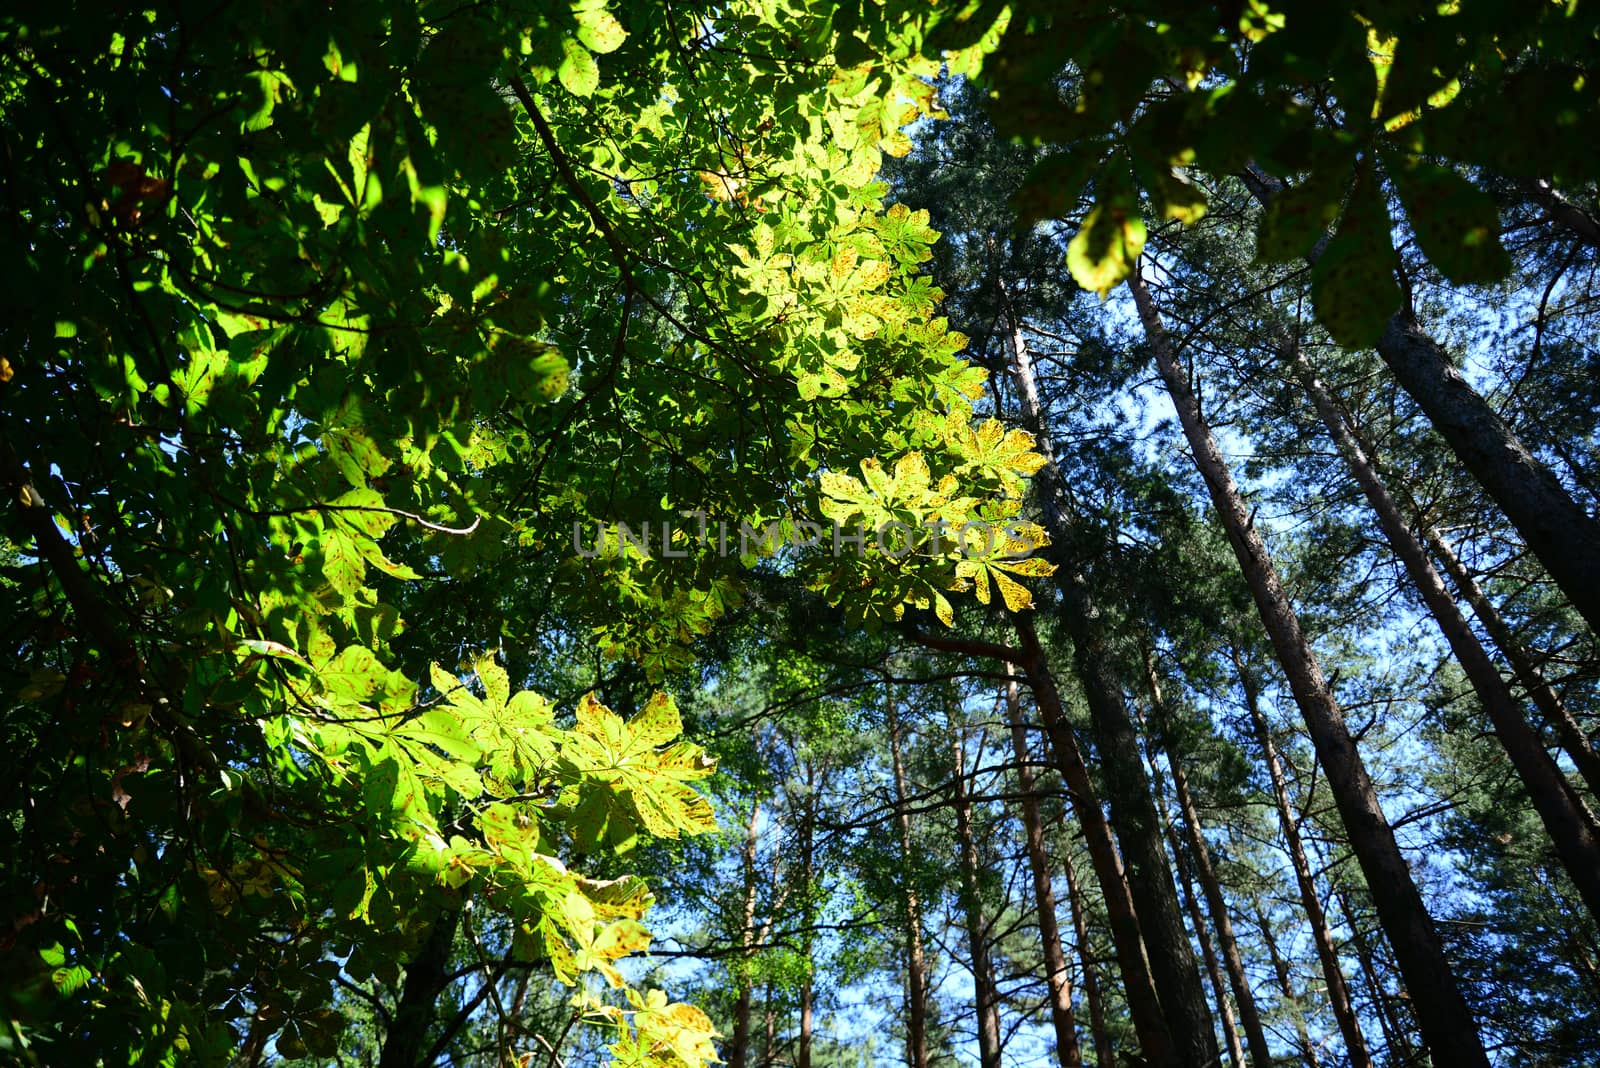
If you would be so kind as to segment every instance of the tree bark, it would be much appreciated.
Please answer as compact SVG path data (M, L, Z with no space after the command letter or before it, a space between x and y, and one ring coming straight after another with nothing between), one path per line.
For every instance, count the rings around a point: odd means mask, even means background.
M1282 955L1268 917L1257 907L1256 919L1269 955L1282 996L1291 1013L1296 1034L1296 1042L1306 1068L1320 1068L1320 1060L1306 1026L1301 1000L1295 991L1289 967Z
M907 1062L911 1068L928 1068L927 1033L927 988L925 955L921 926L920 901L912 875L911 815L904 808L907 792L898 709L892 693L886 705L894 777L895 805L901 855L902 878L905 882L905 905L903 913L907 954L908 995L907 1004Z
M777 1013L773 998L773 984L769 979L764 985L764 1042L761 1068L769 1068L776 1063L777 1027Z
M1455 367L1441 346L1422 328L1409 306L1394 314L1377 344L1378 354L1471 475L1495 501L1569 601L1595 631L1600 632L1600 524L1565 489L1555 474L1541 463ZM1275 191L1258 173L1248 173L1245 183L1264 206Z
M1536 706L1556 731L1562 745L1594 797L1600 800L1600 758L1587 734L1482 589L1439 530L1431 525L1425 531L1425 537L1435 556L1450 575L1462 597L1466 600Z
M1217 941L1249 1047L1251 1064L1256 1068L1272 1068L1272 1055L1239 948L1224 896L1203 835L1198 814L1174 736L1151 653L1145 649L1145 668L1152 699L1156 730L1166 755L1190 852L1194 859L1194 872L1206 901L1217 935Z
M980 864L973 830L970 795L966 785L964 733L953 728L953 796L962 872L962 900L975 992L975 1004L981 1068L1001 1068L1001 1045L997 987L988 945L988 925L983 913L979 876Z
M1083 571L1070 561L1061 561L1058 579L1063 598L1061 621L1072 640L1074 667L1087 699L1102 765L1102 779L1127 862L1127 882L1138 911L1150 968L1173 1045L1183 1065L1212 1066L1218 1059L1216 1039L1195 956L1188 937L1149 782L1102 617ZM1010 332L1011 369L1026 424L1047 461L1038 482L1046 531L1058 546L1068 541L1070 526L1062 498L1062 477L1055 461L1053 443L1045 428L1031 358L1003 283L1000 292Z
M1522 190L1532 199L1545 209L1551 218L1584 243L1600 249L1600 222L1594 215L1563 197L1547 179L1528 179L1519 183Z
M1507 424L1470 385L1408 310L1393 317L1378 344L1378 354L1470 473L1497 504L1573 606L1595 632L1600 632L1600 524L1575 501L1547 466L1538 461Z
M913 639L930 648L990 658L1019 666L1035 696L1055 764L1069 792L1107 911L1108 925L1130 1015L1145 1064L1151 1068L1163 1068L1176 1063L1171 1040L1145 955L1139 921L1110 827L1101 806L1052 673L1029 616L1015 613L1010 619L1018 640L1018 649L974 639L953 639L912 633Z
M804 972L801 983L799 1012L800 1016L795 1068L811 1068L813 1032L813 929L815 924L813 883L815 875L814 841L817 785L815 765L807 760L805 767L807 793L799 827L800 839L802 882L805 893L803 913L806 929L803 937L804 951Z
M1351 940L1383 1032L1389 1061L1396 1064L1409 1064L1414 1058L1414 1048L1410 1040L1410 1027L1397 1009L1396 1000L1389 995L1365 932L1358 924L1346 894L1341 890L1336 890L1335 894L1351 934Z
M1012 618L1023 656L1019 664L1029 678L1058 770L1072 797L1073 807L1085 837L1092 865L1106 905L1109 926L1130 1013L1143 1057L1153 1066L1171 1066L1179 1063L1145 954L1139 917L1114 841L1050 671L1030 619L1019 615Z
M418 1054L427 1049L426 1036L433 1023L437 998L449 984L448 965L460 917L460 906L451 906L435 920L416 955L406 967L404 983L380 1054L379 1068L414 1068L418 1063Z
M1236 648L1232 656L1257 741L1270 776L1281 829L1290 858L1305 915L1310 926L1331 1007L1345 1045L1351 1068L1372 1068L1372 1061L1348 987L1299 831L1283 772L1266 719L1260 707L1258 688Z
M1029 748L1018 696L1018 687L1014 678L1006 684L1005 702L1016 764L1021 813L1034 890L1052 1022L1056 1037L1058 1057L1064 1068L1081 1068L1082 1060L1073 1009L1071 979L1060 935L1053 884L1032 770L1029 763Z
M752 803L741 860L744 883L740 933L743 963L748 963L752 954L755 940L754 926L756 903L756 854L761 806L759 800ZM733 1012L734 1030L726 1051L729 1068L746 1068L749 1046L753 987L748 973L742 973L738 979L738 992Z
M1590 739L1554 688L1539 669L1534 658L1516 636L1450 544L1436 526L1429 524L1423 529L1423 538L1433 555L1451 577L1461 598L1467 602L1537 708L1556 732L1563 749L1571 759L1594 797L1600 800L1600 760ZM1382 465L1345 407L1340 404L1339 412L1356 445L1371 457L1375 469L1382 478Z
M1600 920L1600 827L1527 721L1507 685L1460 610L1366 454L1353 435L1332 395L1297 347L1287 357L1314 404L1328 432L1375 513L1392 551L1400 560L1482 704L1495 733L1555 845L1556 852L1592 915Z
M1088 928L1086 910L1080 894L1072 853L1071 838L1069 834L1063 853L1063 867L1067 889L1069 910L1073 924L1076 949L1082 971L1084 996L1090 1015L1090 1027L1097 1068L1114 1068L1115 1055L1107 1025L1098 972ZM1062 826L1066 827L1066 817L1063 811Z
M1413 998L1421 1030L1436 1058L1450 1065L1488 1066L1474 1019L1458 987L1438 935L1379 802L1364 763L1258 531L1203 417L1142 279L1135 272L1128 281L1164 383L1174 403L1196 463L1206 483L1308 727L1348 835Z
M1175 860L1180 890L1200 947L1202 961L1211 985L1221 1023L1229 1061L1236 1068L1242 1068L1245 1062L1245 1053L1240 1041L1238 1025L1228 997L1228 992L1203 912L1200 907L1175 828L1169 822L1167 830Z

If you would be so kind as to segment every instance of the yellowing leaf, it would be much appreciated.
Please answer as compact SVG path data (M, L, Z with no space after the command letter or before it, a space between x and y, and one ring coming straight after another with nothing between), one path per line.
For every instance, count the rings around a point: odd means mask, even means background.
M576 40L568 39L563 42L564 57L557 71L558 79L568 91L579 97L589 97L597 90L599 83L599 70L591 52Z
M598 54L610 53L620 47L627 35L623 27L609 11L597 8L576 11L578 39L591 51Z
M1146 229L1142 219L1119 208L1097 205L1085 220L1084 225L1069 243L1066 260L1070 272L1079 285L1103 296L1129 276L1135 268L1146 238Z

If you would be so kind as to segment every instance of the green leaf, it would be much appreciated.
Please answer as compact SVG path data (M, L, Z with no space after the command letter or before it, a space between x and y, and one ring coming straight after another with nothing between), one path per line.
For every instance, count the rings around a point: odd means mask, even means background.
M366 487L369 478L381 476L390 468L392 462L384 456L374 441L363 429L352 427L324 429L322 439L329 453L352 486L360 488Z
M360 702L367 700L384 686L389 674L371 650L362 646L348 646L318 672L318 677L328 697Z
M361 552L354 539L349 535L337 529L331 529L324 532L320 540L323 555L322 566L323 575L335 591L346 596L352 595L361 587L365 577L365 566Z
M599 69L591 53L576 40L568 39L563 42L563 59L557 71L557 75L562 85L570 92L579 97L589 97L597 90L599 83Z
M51 982L61 996L69 998L85 988L93 977L91 972L84 964L67 967L58 967L51 972Z
M1297 260L1309 254L1338 216L1343 190L1338 179L1319 173L1306 183L1280 191L1269 203L1262 217L1257 238L1257 260L1266 263L1287 262Z
M1317 318L1341 346L1363 349L1375 345L1393 314L1400 308L1402 296L1395 274L1396 258L1390 238L1390 218L1381 193L1369 172L1359 178L1337 232L1313 267L1312 296Z
M1499 240L1500 214L1491 196L1451 169L1422 160L1389 160L1388 171L1397 188L1422 251L1447 279L1459 285L1490 283L1503 278L1511 269L1511 258Z
M481 754L479 747L473 742L458 716L450 708L433 708L406 722L392 732L396 736L438 748L454 759L471 763L477 760Z
M578 23L577 36L584 46L594 53L603 54L612 52L621 46L627 35L623 27L611 13L601 8L592 8L575 12Z

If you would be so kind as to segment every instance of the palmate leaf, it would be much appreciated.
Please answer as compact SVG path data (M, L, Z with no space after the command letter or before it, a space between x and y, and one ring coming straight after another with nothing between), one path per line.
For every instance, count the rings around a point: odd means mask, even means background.
M719 1036L708 1016L700 1009L684 1003L669 1003L664 991L653 990L642 996L630 989L627 994L634 1008L630 1032L608 1048L619 1068L694 1068L717 1060L712 1040Z
M1046 577L1054 573L1056 567L1042 558L1030 555L1049 543L1042 528L1030 523L1015 523L1002 527L989 527L991 531L998 529L1003 534L985 546L966 545L966 553L954 568L957 580L973 582L975 595L982 605L991 602L990 582L998 590L1005 605L1010 611L1020 611L1033 607L1031 592L1011 576Z
M1034 450L1034 437L1026 431L1006 428L999 420L989 419L974 429L963 427L953 430L957 445L964 454L966 470L980 477L997 481L1005 492L1014 493L1020 491L1022 478L1038 471L1046 461L1044 456Z
M1456 284L1477 284L1498 281L1510 271L1512 260L1500 240L1500 215L1493 198L1454 170L1417 159L1390 159L1387 166L1423 251L1445 277Z
M624 986L625 982L614 965L615 961L631 953L648 949L651 935L636 919L627 917L608 921L601 920L593 904L581 888L575 887L567 893L553 914L573 946L572 966L577 971L599 971L614 988Z
M1135 206L1114 201L1096 205L1090 212L1079 231L1069 242L1066 257L1067 266L1075 281L1085 289L1093 291L1103 297L1133 272L1145 243L1146 227Z
M1369 168L1358 178L1336 232L1313 268L1312 295L1316 316L1335 340L1346 347L1359 348L1375 345L1392 315L1400 306L1402 295L1395 275L1396 259L1390 235L1390 216L1377 183Z
M561 761L573 801L571 830L580 848L592 848L600 842L627 847L640 829L653 836L671 838L714 830L717 822L708 802L687 784L710 775L715 765L698 747L682 741L663 751L657 747L681 733L681 723L672 698L658 694L633 720L625 721L589 695L579 701L576 727L568 733L561 750Z
M481 699L464 683L435 664L431 670L431 681L465 734L488 760L488 775L511 789L523 789L549 773L564 733L553 725L553 708L547 700L532 691L521 691L511 696L509 682L504 669L486 657L475 663L476 674L486 691Z

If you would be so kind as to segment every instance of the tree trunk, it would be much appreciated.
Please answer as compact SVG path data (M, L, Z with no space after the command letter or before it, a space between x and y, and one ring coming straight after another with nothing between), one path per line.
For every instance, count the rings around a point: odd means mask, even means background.
M776 1063L777 1059L775 1051L777 1042L777 1014L773 999L773 983L769 979L764 985L764 1035L763 1058L761 1068L769 1068Z
M1234 1012L1228 998L1228 992L1203 912L1200 907L1175 828L1169 822L1167 829L1176 864L1178 879L1184 902L1201 949L1201 958L1212 988L1230 1062L1236 1068L1243 1068L1245 1057Z
M1282 997L1292 1016L1298 1048L1306 1068L1320 1068L1320 1061L1307 1029L1301 1000L1295 991L1288 964L1282 956L1268 917L1257 907L1256 920L1269 954Z
M1438 529L1430 525L1424 532L1432 552L1451 576L1461 594L1512 668L1519 682L1557 733L1562 745L1595 798L1600 800L1600 758L1586 733L1479 585Z
M754 925L756 904L756 854L761 806L759 800L752 803L741 860L744 881L740 936L743 962L749 964L755 941ZM741 971L738 980L738 992L733 1012L734 1032L725 1051L729 1068L747 1068L750 1035L752 998L752 982L747 972Z
M953 796L962 872L962 900L975 992L975 1004L981 1068L1000 1068L1001 1048L997 985L989 953L987 923L983 914L979 875L980 865L972 823L971 805L965 777L964 733L953 728Z
M1136 272L1128 281L1166 388L1173 400L1198 467L1205 480L1312 737L1348 835L1413 998L1421 1031L1437 1059L1453 1066L1488 1066L1474 1019L1459 991L1440 939L1381 807L1362 759L1258 531L1203 417L1141 278Z
M1336 948L1304 848L1283 773L1266 719L1260 707L1258 689L1239 652L1234 649L1233 660L1257 740L1270 776L1281 829L1291 861L1304 912L1310 925L1330 1004L1343 1039L1352 1068L1372 1068L1372 1060L1344 976Z
M379 1068L415 1068L420 1053L429 1048L425 1038L434 1021L436 999L449 984L448 966L460 916L460 906L451 906L436 919L414 958L407 966L402 991L385 1038L379 1061Z
M1384 1035L1389 1061L1393 1064L1409 1064L1414 1056L1414 1048L1410 1040L1409 1022L1397 1011L1396 1000L1389 995L1365 932L1358 923L1344 890L1335 890L1336 896L1345 919L1363 976L1367 986Z
M920 903L912 871L913 858L910 815L904 808L907 791L897 705L892 692L886 705L892 760L895 792L894 796L901 854L901 872L905 885L904 923L907 952L908 995L907 1004L907 1062L911 1068L928 1068L927 1035L927 987L925 953L922 939Z
M1111 649L1100 632L1102 624L1079 574L1066 579L1065 626L1073 641L1074 660L1094 724L1102 778L1126 859L1128 884L1136 904L1156 986L1168 1027L1184 1064L1214 1065L1218 1054L1212 1020L1200 981L1199 966L1188 938L1150 784L1121 684L1113 673Z
M1186 932L1150 786L1102 617L1083 572L1069 561L1060 561L1059 584L1064 599L1060 620L1072 640L1074 665L1088 703L1101 759L1102 778L1127 863L1127 883L1137 908L1151 971L1167 1027L1181 1064L1210 1067L1219 1059L1216 1039L1196 960ZM999 288L1010 328L1011 367L1026 426L1032 431L1047 462L1038 482L1046 531L1058 547L1068 541L1069 525L1061 496L1062 481L1050 436L1044 427L1032 361L1003 283Z
M1254 1068L1272 1068L1271 1051L1237 942L1230 914L1207 846L1165 705L1150 650L1145 649L1145 668L1152 699L1156 730L1166 755L1185 833L1194 862L1195 876L1200 885L1217 934L1217 940L1250 1050L1250 1060Z
M1378 344L1378 353L1464 465L1503 512L1573 606L1595 632L1600 633L1600 524L1575 501L1550 470L1538 461L1507 424L1470 385L1408 310L1393 317Z
M1593 916L1600 920L1600 829L1517 705L1507 685L1460 610L1363 449L1352 434L1334 399L1298 348L1288 356L1329 433L1378 518L1391 549L1400 560L1486 711L1495 733L1555 845L1557 854Z
M1080 895L1072 854L1071 836L1068 835L1063 854L1063 867L1067 885L1069 909L1074 929L1075 944L1082 971L1084 996L1090 1015L1090 1027L1097 1068L1114 1068L1114 1053L1106 1020L1098 973L1088 929L1086 909ZM1063 811L1062 826L1066 827L1066 817Z
M815 924L813 883L815 875L814 840L817 786L815 765L807 760L805 767L807 793L799 827L800 835L802 882L805 894L803 912L805 931L803 936L804 968L800 991L800 1016L795 1068L811 1068L814 987L813 978L813 928Z
M1545 209L1551 218L1574 236L1591 247L1600 248L1600 222L1593 214L1563 197L1547 179L1527 179L1518 183L1521 189L1532 199Z
M1073 1009L1071 979L1060 935L1053 885L1032 770L1029 763L1029 748L1019 700L1017 682L1013 679L1006 684L1005 701L1014 753L1022 819L1034 888L1052 1023L1056 1036L1058 1057L1064 1068L1081 1068L1082 1056L1078 1041Z
M1057 767L1069 791L1107 909L1108 922L1130 1012L1143 1057L1154 1067L1178 1064L1144 950L1139 917L1111 833L1059 695L1030 619L1020 615L1011 617L1024 657L1020 665L1030 681Z
M1423 330L1409 307L1393 315L1376 346L1379 355L1470 474L1496 502L1576 610L1600 633L1600 521L1589 515L1457 370L1439 344ZM1254 174L1245 181L1262 205L1271 200L1272 190Z

